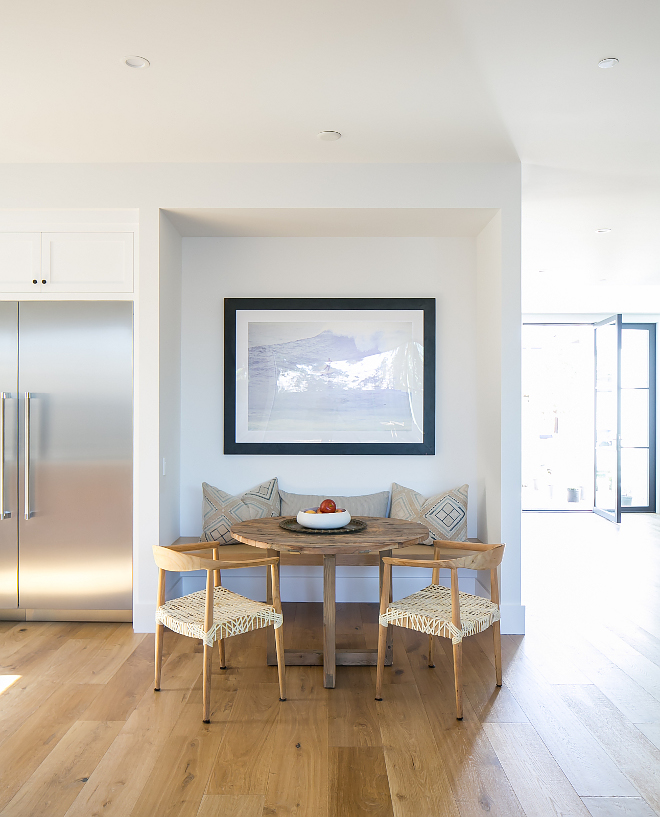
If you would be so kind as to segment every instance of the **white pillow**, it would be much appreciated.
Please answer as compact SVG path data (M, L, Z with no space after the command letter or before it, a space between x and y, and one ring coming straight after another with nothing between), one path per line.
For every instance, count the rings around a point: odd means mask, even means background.
M423 544L431 545L436 540L467 541L467 510L468 484L427 498L415 491L395 483L392 486L392 501L390 517L417 522L428 528L430 536Z
M239 496L233 496L206 483L202 483L203 491L203 532L200 541L216 542L220 545L235 544L236 540L231 537L230 530L233 524L244 520L280 516L280 501L277 478L273 478Z

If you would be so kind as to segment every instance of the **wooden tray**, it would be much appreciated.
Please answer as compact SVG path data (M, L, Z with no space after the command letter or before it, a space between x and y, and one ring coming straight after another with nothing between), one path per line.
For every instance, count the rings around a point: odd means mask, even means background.
M294 516L283 520L279 524L280 527L288 531L313 534L343 534L361 531L367 529L367 523L360 519L354 518L348 523L342 527L333 529L314 529L305 527L299 524Z

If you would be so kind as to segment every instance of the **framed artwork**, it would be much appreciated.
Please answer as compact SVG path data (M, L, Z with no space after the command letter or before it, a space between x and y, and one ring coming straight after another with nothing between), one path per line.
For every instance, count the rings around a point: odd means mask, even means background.
M435 298L394 298L372 299L344 298L225 298L224 403L224 454L429 455L435 454Z

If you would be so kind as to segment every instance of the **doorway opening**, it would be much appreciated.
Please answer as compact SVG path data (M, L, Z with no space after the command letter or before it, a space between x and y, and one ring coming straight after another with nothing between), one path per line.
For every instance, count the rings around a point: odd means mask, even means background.
M527 324L523 326L522 374L523 394L522 421L522 510L527 511L596 511L612 521L620 521L621 512L654 513L656 492L655 411L655 324L622 323L620 315L595 324Z

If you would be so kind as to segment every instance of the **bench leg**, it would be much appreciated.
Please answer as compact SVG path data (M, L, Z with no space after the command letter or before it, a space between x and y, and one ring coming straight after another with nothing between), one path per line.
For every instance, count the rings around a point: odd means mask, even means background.
M336 643L336 556L325 554L323 558L324 578L323 585L324 591L323 614L324 648L324 688L335 688L336 668L335 655Z
M277 656L275 634L273 627L266 627L267 649L267 664L273 666L277 664ZM267 604L273 605L273 594L271 574L270 568L267 568ZM269 548L266 552L267 558L276 557L280 554L278 552ZM276 567L279 579L280 567L279 561Z

